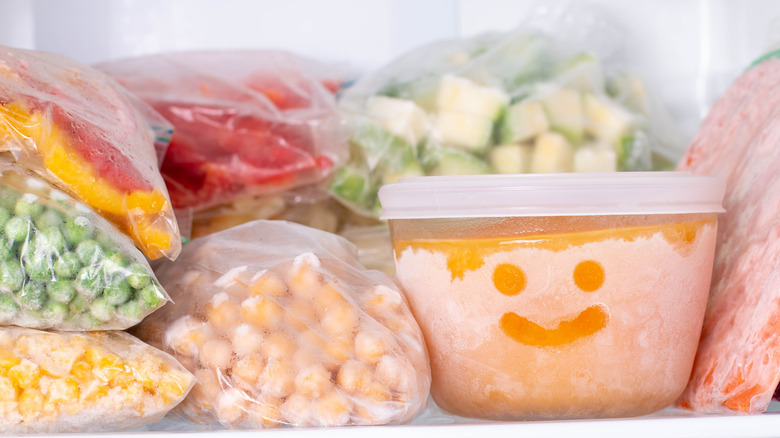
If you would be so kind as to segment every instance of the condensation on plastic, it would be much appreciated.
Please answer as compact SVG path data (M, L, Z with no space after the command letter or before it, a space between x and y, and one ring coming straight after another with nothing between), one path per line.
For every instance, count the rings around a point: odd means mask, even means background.
M538 8L523 26L512 32L484 34L468 39L437 42L412 51L358 81L344 91L340 106L353 133L382 129L381 122L371 117L368 108L374 96L387 96L414 100L427 114L427 125L422 139L411 145L414 171L408 175L409 149L398 145L398 137L390 134L373 142L369 147L361 146L353 134L351 161L344 167L366 181L358 200L348 199L332 189L340 182L338 173L331 190L340 201L362 214L376 216L380 212L376 192L381 185L393 182L384 180L383 174L410 176L436 173L435 165L442 160L442 151L456 148L444 145L436 131L432 96L444 75L469 79L478 85L505 91L513 104L521 101L536 102L562 89L581 88L582 95L587 92L604 99L630 114L632 129L625 137L626 145L614 146L618 155L618 170L671 169L684 150L686 140L664 108L632 70L622 66L619 53L620 32L601 16L586 7L568 4L563 8ZM590 57L598 67L595 71L583 72L566 64ZM482 152L469 156L483 163L478 173L495 173ZM498 144L499 118L494 123L492 137L487 148ZM588 133L582 142L574 142L575 147L598 140Z
M283 221L255 221L190 242L176 263L159 266L158 277L176 301L150 316L134 330L140 338L173 354L200 381L179 409L189 418L203 424L220 423L228 427L323 426L382 424L409 422L425 409L430 385L430 368L422 335L400 290L384 273L366 270L357 261L354 246L336 235Z
M158 163L164 155L171 127L152 110L130 95L105 74L60 55L0 47L0 150L10 152L22 166L32 169L91 207L127 233L149 258L175 258L180 250L180 236L166 187L158 169Z
M4 434L27 433L102 432L136 428L158 421L187 395L195 381L193 376L169 355L159 351L120 331L79 333L47 332L24 328L2 327L0 331L0 427Z
M162 54L101 64L97 67L111 75L132 92L156 109L174 125L175 131L161 170L170 191L174 207L198 210L231 202L240 198L276 192L320 181L347 158L334 96L341 84L340 74L335 69L289 53L278 51L227 51Z
M0 158L0 323L34 328L78 331L87 330L119 330L129 328L170 299L157 282L145 258L128 237L106 220L31 172L23 170Z

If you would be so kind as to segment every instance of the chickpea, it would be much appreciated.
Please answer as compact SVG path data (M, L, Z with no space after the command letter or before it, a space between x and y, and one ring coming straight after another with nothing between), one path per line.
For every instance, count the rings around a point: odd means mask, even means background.
M316 270L322 266L318 257L311 253L306 253L295 258L293 265L289 272L288 286L293 296L300 299L313 299L322 284L321 274Z
M247 354L239 358L232 370L233 376L234 376L242 380L252 387L256 384L258 378L263 371L264 365L265 365L263 360L260 356L252 354Z
M340 387L352 392L359 391L369 385L373 379L371 373L366 366L362 363L354 360L350 360L342 365L337 375L337 382Z
M250 403L248 417L248 426L255 428L270 428L277 427L285 423L279 408L281 404L281 400L268 397L262 397Z
M321 325L324 331L329 335L335 337L346 337L352 335L359 323L358 316L352 305L348 303L342 303L331 306L325 313L321 321Z
M223 371L230 367L233 353L229 343L218 339L213 339L206 342L201 350L199 355L201 362L214 369Z
M252 296L242 302L240 309L241 320L245 323L253 325L269 331L274 330L278 327L282 320L284 310L276 303L271 299L261 296Z
M235 329L231 338L232 348L235 353L241 355L255 353L261 350L263 343L263 333L257 329L247 324L241 324Z
M403 299L399 292L385 285L378 285L368 293L368 296L365 302L368 309L374 311L378 314L391 314L396 313L402 307Z
M378 380L396 392L401 392L405 393L409 391L408 373L406 367L396 358L390 355L384 355L377 364L375 374Z
M313 301L308 299L294 299L286 304L285 307L284 322L297 332L300 332L314 325L315 319L315 313Z
M296 426L304 426L312 424L312 415L311 408L312 402L310 398L297 393L289 396L280 408L281 412L291 425Z
M380 335L374 331L363 330L358 332L355 338L355 351L358 359L368 364L376 364L386 352L385 343Z
M285 284L277 275L269 271L265 271L259 276L252 289L252 294L256 296L262 296L272 298L281 298L286 296L288 292L287 286Z
M221 292L213 297L209 306L207 318L211 326L215 329L224 333L229 333L239 320L240 314L239 307L228 294Z
M375 381L362 388L361 393L367 398L372 401L380 403L389 401L391 399L391 395L389 391L386 386L379 382Z
M323 316L326 311L333 305L347 303L341 291L334 283L330 282L323 285L317 293L315 299L314 307L319 316Z
M281 398L288 396L294 388L295 373L287 362L274 358L268 360L260 378L262 384L261 391L266 394L272 397Z
M298 394L315 398L319 397L332 388L331 375L329 371L323 366L319 364L315 364L301 370L297 374L295 378L295 388Z
M294 342L286 335L282 332L274 332L266 339L262 346L262 352L264 356L270 359L274 359L291 360L293 354L297 348Z
M247 396L240 390L236 388L229 388L220 395L217 402L216 411L217 416L220 422L224 424L236 424L240 422L247 411Z
M350 419L350 405L347 399L333 389L314 403L314 412L316 417L315 424L321 426L342 426L348 424Z

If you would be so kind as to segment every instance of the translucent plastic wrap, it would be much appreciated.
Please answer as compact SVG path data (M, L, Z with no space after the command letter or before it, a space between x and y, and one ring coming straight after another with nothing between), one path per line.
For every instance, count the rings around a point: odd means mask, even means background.
M288 53L272 51L249 51L245 52L206 52L156 55L103 64L98 66L158 111L176 127L162 169L175 208L192 207L196 210L230 202L238 198L279 191L319 181L331 172L333 165L345 161L346 149L341 138L334 94L340 86L340 77L322 65Z
M51 328L59 330L96 330L125 329L138 323L142 318L161 306L169 299L157 282L146 260L129 238L100 216L30 172L23 171L4 160L0 160L0 323L37 328Z
M292 223L276 221L256 221L196 240L187 245L179 261L160 267L158 276L177 301L152 315L135 329L139 337L170 352L197 377L199 382L180 408L186 416L199 423L219 422L227 427L326 426L400 423L411 420L425 409L430 383L430 369L422 335L401 292L384 273L364 270L357 262L354 247L340 237Z
M148 126L146 116L155 116L154 111L135 99L104 74L60 55L0 47L0 150L10 152L20 164L35 171L67 191L111 221L132 238L141 250L152 259L164 256L174 259L180 250L180 236L166 188L158 169L158 160L162 155L170 130L158 117L156 131Z
M90 432L113 431L138 427L159 420L184 398L194 383L194 377L171 357L141 342L124 332L61 333L11 327L0 327L0 429L5 434L25 433Z
M623 170L646 170L672 167L684 148L684 137L670 135L676 131L665 112L649 99L643 82L628 72L611 69L612 60L601 56L597 39L571 40L559 37L557 32L541 32L529 26L510 33L483 35L471 39L440 42L417 49L364 78L344 92L340 105L349 116L351 156L349 163L337 172L330 187L333 194L348 206L365 214L376 215L380 206L376 194L380 186L410 176L503 173L597 172ZM558 22L559 27L593 27L592 22Z

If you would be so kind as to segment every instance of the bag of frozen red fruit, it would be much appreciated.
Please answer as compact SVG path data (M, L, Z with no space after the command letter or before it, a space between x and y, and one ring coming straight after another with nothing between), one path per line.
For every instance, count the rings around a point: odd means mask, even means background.
M341 237L293 223L278 221L255 221L187 243L178 261L158 268L158 278L175 300L144 320L134 331L140 338L170 353L197 376L198 383L180 408L184 415L198 423L216 423L235 428L263 428L279 426L327 426L387 424L408 422L425 409L431 380L430 368L422 335L399 288L383 273L364 269L357 261L355 248Z
M336 164L343 162L347 153L345 144L340 137L340 125L334 95L341 85L340 74L333 69L293 54L277 51L195 52L154 55L101 64L97 66L155 109L175 126L174 134L161 169L175 208L192 208L196 210L229 203L241 198L277 192L323 180Z
M148 115L155 116L154 111L128 93L107 75L63 56L0 46L0 151L10 152L20 165L33 170L78 199L112 222L133 239L146 256L153 259L164 256L174 259L181 248L180 235L166 187L158 168L158 159L162 157L171 130L160 116L152 128Z

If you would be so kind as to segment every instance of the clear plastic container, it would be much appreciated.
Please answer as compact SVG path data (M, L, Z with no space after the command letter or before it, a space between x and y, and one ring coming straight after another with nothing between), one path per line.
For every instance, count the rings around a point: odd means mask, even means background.
M414 314L423 331L430 355L433 377L432 394L438 406L457 415L495 419L596 418L644 415L661 409L678 399L688 381L700 333L709 289L724 183L716 178L670 172L410 178L382 188L380 197L392 234L397 279L405 289Z

